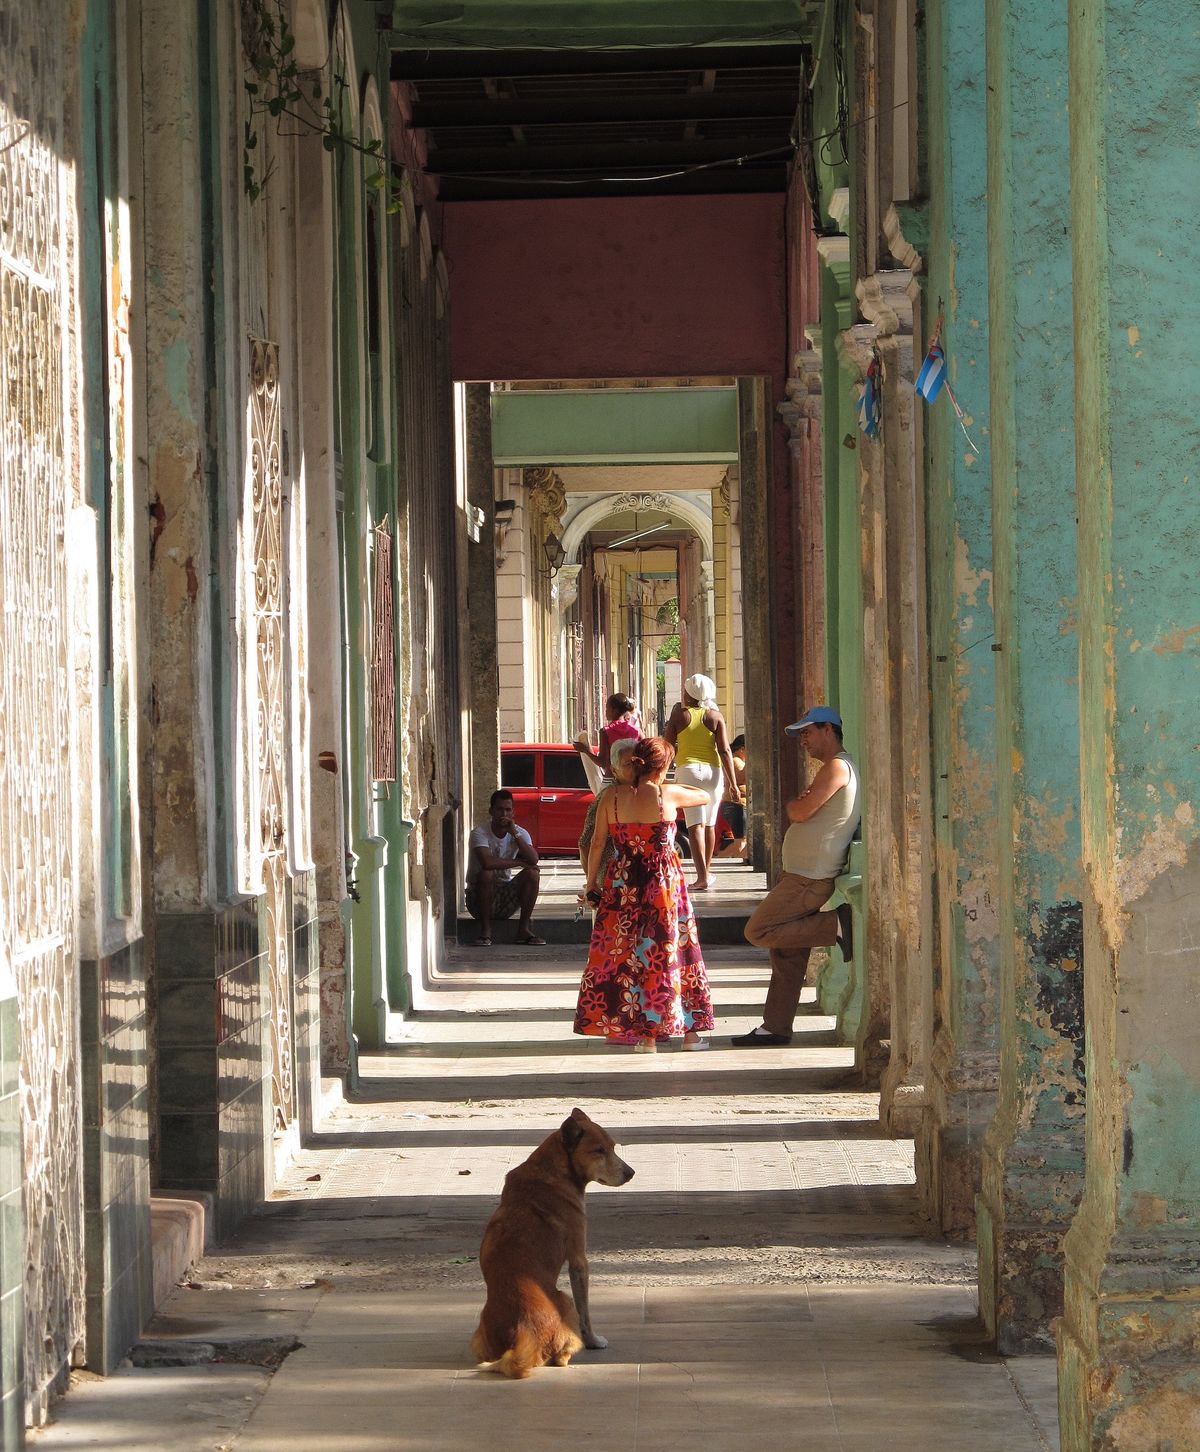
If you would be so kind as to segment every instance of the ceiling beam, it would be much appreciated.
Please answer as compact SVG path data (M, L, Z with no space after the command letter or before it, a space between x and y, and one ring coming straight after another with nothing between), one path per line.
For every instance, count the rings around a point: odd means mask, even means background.
M391 79L411 81L502 77L517 80L523 77L641 74L664 71L693 72L699 69L715 69L723 72L780 67L799 70L805 59L807 45L785 43L768 45L710 46L665 49L611 50L459 50L397 49L392 52Z
M786 191L788 174L785 164L771 166L716 168L653 182L608 182L592 179L570 187L552 184L536 177L505 182L445 176L438 180L438 197L445 202L476 202L608 197L729 195L736 194L781 194Z
M778 131L730 139L680 140L641 143L633 142L485 147L439 147L428 155L425 172L443 177L463 173L535 176L538 172L567 173L597 171L608 175L635 169L671 168L730 160L731 166L735 157L777 150L782 160L789 146L785 137Z
M790 123L798 102L798 72L787 86L787 75L781 75L781 88L767 92L735 93L724 92L671 95L589 96L555 99L524 99L517 97L492 100L482 97L477 100L416 100L411 121L416 128L560 125L601 123L698 122L715 119L746 120L776 120Z

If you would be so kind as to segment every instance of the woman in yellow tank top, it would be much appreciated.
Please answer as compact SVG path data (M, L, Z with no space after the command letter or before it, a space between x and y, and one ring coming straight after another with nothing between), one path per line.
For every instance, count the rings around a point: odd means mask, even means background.
M706 791L710 801L703 806L686 809L684 814L696 872L695 889L703 892L713 885L711 866L716 844L716 824L724 786L731 801L741 802L725 723L716 703L716 685L708 676L694 674L685 681L682 700L675 706L663 734L676 749L676 782Z

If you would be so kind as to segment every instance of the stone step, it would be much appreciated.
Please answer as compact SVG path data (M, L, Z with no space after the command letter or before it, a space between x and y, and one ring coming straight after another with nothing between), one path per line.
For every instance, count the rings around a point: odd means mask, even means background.
M591 916L585 916L577 920L570 916L534 914L535 932L551 944L588 945L591 933ZM748 917L743 913L724 913L719 911L698 916L699 935L702 945L745 945L744 928ZM470 916L460 916L457 922L457 941L463 947L470 947L479 935L479 925ZM492 941L497 944L514 944L516 936L516 920L511 919L493 924Z

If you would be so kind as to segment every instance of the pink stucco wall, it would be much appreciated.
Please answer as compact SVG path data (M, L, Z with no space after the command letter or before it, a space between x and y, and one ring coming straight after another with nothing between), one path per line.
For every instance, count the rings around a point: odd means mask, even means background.
M527 200L445 204L442 241L450 270L451 349L454 378L468 380L763 374L782 381L787 364L787 317L783 197L774 195Z

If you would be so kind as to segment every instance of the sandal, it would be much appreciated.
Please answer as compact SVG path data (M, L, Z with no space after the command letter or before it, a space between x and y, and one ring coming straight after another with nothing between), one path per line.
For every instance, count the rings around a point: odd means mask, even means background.
M516 944L522 946L546 946L547 940L532 933L528 933L515 939Z

